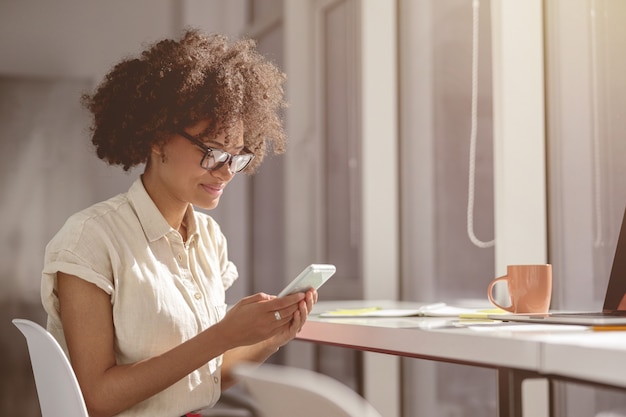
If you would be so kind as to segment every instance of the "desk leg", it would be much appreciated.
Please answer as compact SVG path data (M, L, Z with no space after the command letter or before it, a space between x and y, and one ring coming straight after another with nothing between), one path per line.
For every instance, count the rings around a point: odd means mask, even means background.
M498 372L498 417L523 417L522 410L522 393L521 386L523 381L526 377L522 372L510 370L500 369Z
M500 369L498 372L498 417L529 417L524 414L523 400L524 398L523 385L524 381L532 379L545 381L546 379L533 372L514 370ZM551 393L550 386L545 387L541 383L539 392L535 389L532 399L533 411L525 410L531 412L533 416L543 415L548 416L552 414Z

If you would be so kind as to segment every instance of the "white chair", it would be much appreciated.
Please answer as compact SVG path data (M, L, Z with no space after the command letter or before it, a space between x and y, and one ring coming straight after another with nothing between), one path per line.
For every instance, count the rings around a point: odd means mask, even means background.
M42 417L89 417L83 397L77 380L69 361L61 347L54 337L44 328L33 321L22 319L13 319L13 323L25 336L27 343L37 391Z
M27 343L37 391L42 417L89 417L77 379L69 361L61 347L53 336L44 328L33 321L22 319L13 319L13 323L25 336ZM244 417L257 415L253 404L242 395L234 392L224 394L215 408L203 410L202 417Z
M305 369L284 366L265 364L260 366L249 364L237 365L233 370L235 377L240 380L255 399L262 417L320 417L381 417L380 413L362 397L345 385L328 376Z

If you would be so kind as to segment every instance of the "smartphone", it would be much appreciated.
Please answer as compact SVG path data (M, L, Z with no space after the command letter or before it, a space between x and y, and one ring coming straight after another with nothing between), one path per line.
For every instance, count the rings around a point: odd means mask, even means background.
M278 297L282 297L288 295L299 292L305 292L309 289L313 288L317 290L319 288L336 272L336 266L329 264L312 264L307 267L292 281L278 294Z

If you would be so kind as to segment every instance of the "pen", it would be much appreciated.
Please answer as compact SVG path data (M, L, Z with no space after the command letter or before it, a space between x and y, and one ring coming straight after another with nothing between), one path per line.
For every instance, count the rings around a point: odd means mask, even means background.
M592 330L595 331L626 331L626 325L621 325L623 326L592 326Z
M507 312L501 309L497 308L495 309L487 309L477 310L474 312L463 313L459 314L459 318L464 319L488 319L488 314L504 314Z

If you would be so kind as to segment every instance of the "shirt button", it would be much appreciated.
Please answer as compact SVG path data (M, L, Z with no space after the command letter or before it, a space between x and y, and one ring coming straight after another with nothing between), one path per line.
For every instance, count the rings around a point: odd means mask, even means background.
M177 257L180 262L181 260L182 262L183 258L182 254L178 254L178 255Z
M219 383L219 378L218 377L214 377L214 381L216 384Z
M199 293L195 293L194 295L195 299L200 300L202 297L203 296Z

